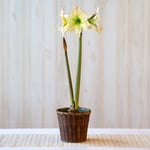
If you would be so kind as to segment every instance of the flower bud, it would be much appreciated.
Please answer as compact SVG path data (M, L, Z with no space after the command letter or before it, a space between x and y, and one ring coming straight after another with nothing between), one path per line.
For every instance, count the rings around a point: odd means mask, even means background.
M63 46L66 53L67 50L67 44L65 38L63 36Z

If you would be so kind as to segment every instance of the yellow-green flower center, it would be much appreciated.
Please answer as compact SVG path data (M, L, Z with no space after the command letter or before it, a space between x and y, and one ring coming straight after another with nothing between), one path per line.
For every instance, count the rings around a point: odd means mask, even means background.
M65 17L63 17L62 21L63 19L63 26L66 26L67 25L67 21Z
M83 22L81 20L77 15L74 19L74 24L79 25Z

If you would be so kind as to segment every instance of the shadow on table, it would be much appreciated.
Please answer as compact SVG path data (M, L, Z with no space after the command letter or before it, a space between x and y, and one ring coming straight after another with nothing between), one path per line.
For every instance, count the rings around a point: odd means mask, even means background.
M93 146L105 146L120 147L127 147L131 146L132 147L137 147L135 146L139 145L137 141L136 142L132 139L131 141L130 139L117 136L108 136L104 135L106 136L96 137L89 137L85 143L88 145Z

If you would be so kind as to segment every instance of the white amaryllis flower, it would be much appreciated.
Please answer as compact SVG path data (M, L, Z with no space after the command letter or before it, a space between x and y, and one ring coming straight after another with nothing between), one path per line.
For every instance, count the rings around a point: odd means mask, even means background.
M88 15L80 10L77 6L75 7L74 8L71 14L69 15L63 15L63 14L61 15L62 21L62 33L70 31L75 31L75 32L79 37L80 33L84 30L87 30L89 25L88 20L87 22L88 18L89 15Z
M97 9L96 13L89 17L88 19L89 25L89 29L93 29L94 28L97 32L101 32L103 28L101 27L103 26L98 24L100 20L99 9L99 7L97 7Z
M98 32L102 31L102 26L98 24L100 20L99 9L97 6L97 10L95 14L91 15L89 15L83 12L76 6L75 8L74 6L72 13L70 15L66 15L66 13L64 16L63 9L61 10L61 14L60 14L62 22L62 24L61 31L64 37L64 33L67 32L71 31L75 31L75 32L79 37L80 35L80 33L85 30L90 29L94 29Z
M88 28L88 24L87 19L88 21L88 15L83 12L76 6L76 8L75 6L71 14L71 15L68 16L68 21L69 25L68 26L68 30L72 31L76 31L74 32L78 35L80 35L81 31L89 29Z
M66 31L67 33L68 27L68 23L67 19L68 15L64 15L63 10L62 8L61 10L61 14L60 15L62 23L61 31L63 36Z

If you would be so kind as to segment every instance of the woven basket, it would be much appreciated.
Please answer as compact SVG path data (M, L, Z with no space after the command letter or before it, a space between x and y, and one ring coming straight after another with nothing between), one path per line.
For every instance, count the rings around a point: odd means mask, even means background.
M86 141L87 137L87 133L89 118L91 111L90 109L84 108L80 108L81 111L77 112L68 112L69 108L59 108L61 109L57 109L58 123L59 123L60 135L62 141L66 142L77 143Z

